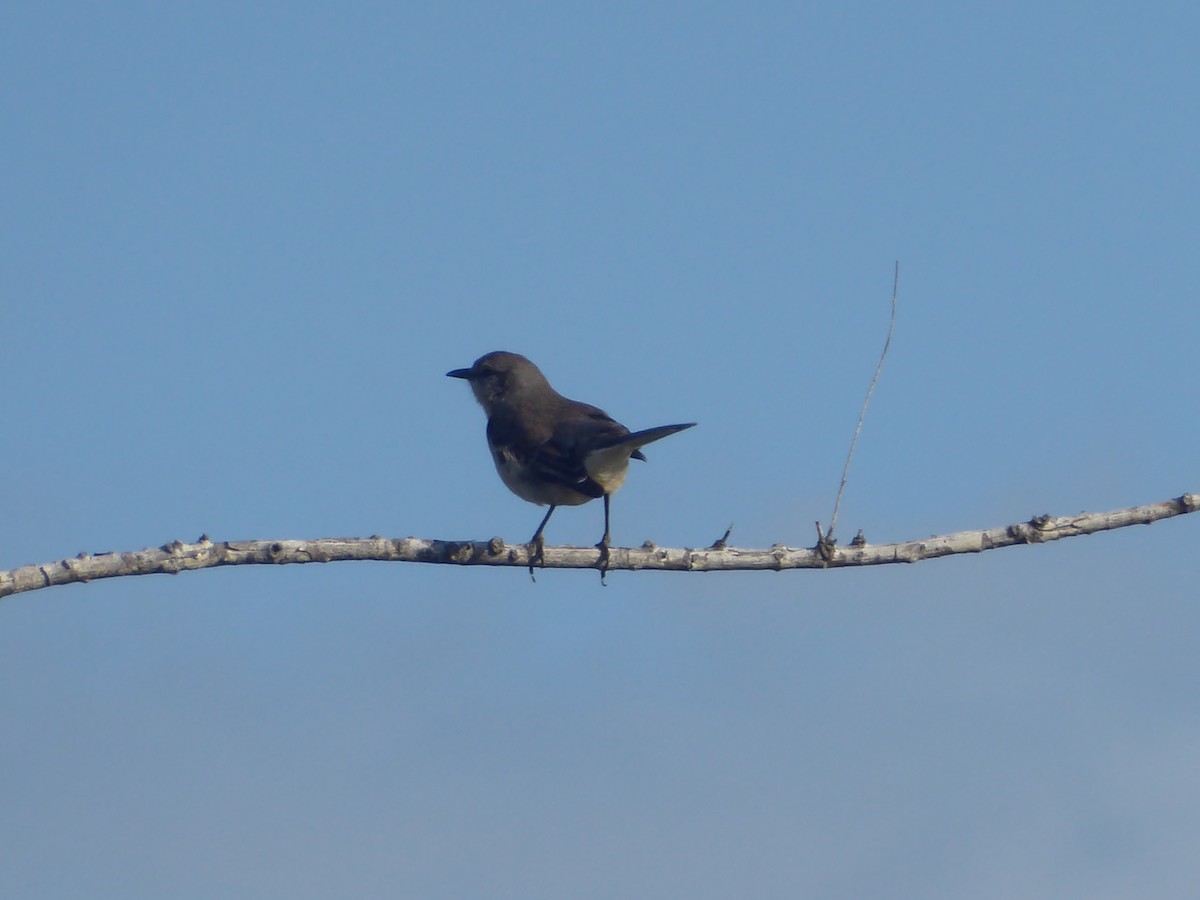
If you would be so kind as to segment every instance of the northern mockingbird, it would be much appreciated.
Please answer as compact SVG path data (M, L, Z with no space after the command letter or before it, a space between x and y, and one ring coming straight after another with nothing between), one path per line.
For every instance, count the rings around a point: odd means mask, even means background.
M596 407L561 396L532 362L516 353L495 351L482 356L469 368L451 370L446 376L467 380L487 416L487 440L497 471L508 489L526 501L550 507L531 539L530 572L544 554L543 531L555 509L562 505L580 505L599 497L604 499L605 531L599 544L601 573L607 568L610 540L609 517L610 495L624 483L630 458L645 460L640 447L693 426L695 422L663 426L632 432Z

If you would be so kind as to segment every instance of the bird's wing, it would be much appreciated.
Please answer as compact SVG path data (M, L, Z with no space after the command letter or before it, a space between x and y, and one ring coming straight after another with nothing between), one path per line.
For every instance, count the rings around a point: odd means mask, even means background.
M606 414L602 409L574 401L569 414L559 419L551 433L539 441L531 441L526 449L525 461L540 477L568 487L589 497L598 498L604 495L605 489L589 475L586 465L587 456L599 447L609 447L620 443L622 439L630 434L629 430Z
M502 427L500 416L493 416L488 425L489 437L494 439L496 431L501 431L507 438L505 452L523 467L527 468L532 477L568 488L589 497L598 498L604 495L604 489L589 477L585 464L587 452L594 447L597 440L607 435L617 438L628 431L600 410L592 408L588 414L559 422L553 431L532 433L521 428L522 423L516 417L506 420Z
M541 478L563 485L589 497L598 498L604 495L604 489L589 476L583 462L583 456L575 449L553 438L536 447L528 462L531 467Z
M604 488L590 477L586 465L587 456L599 447L605 447L620 443L621 439L629 434L628 429L607 415L603 410L576 402L572 415L561 420L553 434L539 449L536 464L552 477L569 478L571 487L589 496L600 497L605 493Z

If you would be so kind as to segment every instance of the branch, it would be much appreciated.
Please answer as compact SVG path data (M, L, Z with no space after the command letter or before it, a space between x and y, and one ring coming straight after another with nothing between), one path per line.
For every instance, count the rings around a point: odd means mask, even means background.
M529 564L529 545L508 546L498 537L485 542L428 540L416 538L340 538L308 540L213 542L203 535L195 544L173 542L162 547L124 553L83 554L56 562L0 571L0 597L52 586L129 575L166 574L217 566L371 560L526 568ZM610 548L608 570L726 571L840 567L908 563L939 557L1056 540L1160 520L1200 510L1200 494L1191 493L1172 500L1103 513L1084 513L1067 517L1038 516L1027 522L984 530L962 532L901 543L873 545L857 540L844 548L794 549L779 545L764 549L727 548L720 540L708 549L667 549L648 543L639 548ZM545 547L545 568L597 569L600 555L595 547Z

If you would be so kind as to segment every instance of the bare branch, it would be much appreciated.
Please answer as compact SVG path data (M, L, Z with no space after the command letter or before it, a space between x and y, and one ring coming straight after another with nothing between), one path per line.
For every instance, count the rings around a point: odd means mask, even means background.
M483 542L371 537L304 540L212 542L204 535L195 543L174 542L160 547L125 553L84 554L56 562L0 571L0 597L52 586L127 575L168 574L217 566L371 560L526 568L529 564L530 545L507 546L498 538ZM1084 513L1066 517L1038 516L1027 522L990 529L963 532L882 546L856 542L844 548L796 549L778 545L763 550L722 547L720 542L707 549L667 549L649 543L639 548L610 548L608 571L648 569L684 571L778 570L804 568L829 568L915 562L943 556L1045 542L1155 521L1200 510L1200 494L1190 493L1172 500L1103 513ZM595 547L545 547L545 568L595 569L600 555Z

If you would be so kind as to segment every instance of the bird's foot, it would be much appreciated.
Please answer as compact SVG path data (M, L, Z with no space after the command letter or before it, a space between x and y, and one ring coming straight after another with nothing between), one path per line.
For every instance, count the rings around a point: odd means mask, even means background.
M539 532L529 544L529 572L532 580L536 583L535 566L540 566L544 567L544 538Z
M606 585L605 578L610 560L610 549L611 543L607 533L596 546L599 554L597 565L600 572L602 585Z

